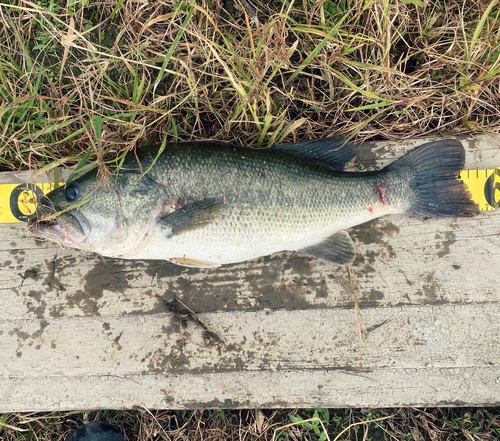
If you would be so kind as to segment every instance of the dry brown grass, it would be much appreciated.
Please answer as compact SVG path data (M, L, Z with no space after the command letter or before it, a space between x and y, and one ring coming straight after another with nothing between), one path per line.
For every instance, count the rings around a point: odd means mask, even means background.
M9 168L44 166L57 160L68 165L79 161L87 151L93 159L113 158L131 147L167 140L213 139L256 146L340 134L355 137L357 141L417 137L431 134L476 131L498 132L500 125L500 26L498 1L469 0L458 2L425 1L422 7L403 0L314 0L261 2L257 0L179 0L147 1L75 0L61 3L50 0L35 2L22 0L0 6L0 165Z
M319 436L309 424L297 424L283 429L290 421L289 415L307 418L313 415L313 410L264 410L214 411L205 410L185 411L151 411L140 409L132 411L65 412L40 414L6 414L0 418L0 440L7 441L19 440L62 441L72 431L84 423L95 421L105 421L118 427L129 441L227 441L231 440L248 441L270 441L274 439L282 441L320 441L323 430L320 426ZM329 439L333 440L340 435L338 440L361 441L494 441L500 438L500 421L497 409L473 409L434 408L430 409L382 409L378 410L362 409L330 409L327 420L320 411Z

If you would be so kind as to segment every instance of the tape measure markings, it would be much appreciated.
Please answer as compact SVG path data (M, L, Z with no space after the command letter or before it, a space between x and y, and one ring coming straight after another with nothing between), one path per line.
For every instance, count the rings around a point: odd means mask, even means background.
M35 212L38 198L49 192L56 187L54 183L45 183L25 184L0 184L0 223L4 223L27 222Z
M480 170L462 170L459 177L467 186L471 194L472 200L477 203L480 211L491 211L500 208L500 167L492 169Z

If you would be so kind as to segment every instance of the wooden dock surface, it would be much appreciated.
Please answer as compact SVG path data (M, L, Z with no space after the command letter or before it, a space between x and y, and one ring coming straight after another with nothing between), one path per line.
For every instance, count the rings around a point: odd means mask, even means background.
M151 408L218 408L435 406L440 405L499 405L500 394L500 210L468 218L430 221L391 215L352 229L351 234L360 252L350 270L340 267L292 252L216 269L188 269L164 262L111 260L33 239L22 224L0 224L0 411L124 408L141 405ZM500 165L500 137L477 136L462 139L467 151L466 168L491 168ZM382 167L424 141L420 140L363 145L361 152L361 167ZM29 173L0 173L0 183L29 182ZM359 303L359 314L354 309L355 296ZM197 314L186 314L186 307Z

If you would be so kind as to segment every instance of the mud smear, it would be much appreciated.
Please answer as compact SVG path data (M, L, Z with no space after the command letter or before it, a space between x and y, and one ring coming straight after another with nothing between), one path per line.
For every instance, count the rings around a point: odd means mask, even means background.
M85 280L84 291L90 296L96 298L102 297L104 290L121 293L130 288L129 277L131 268L127 263L122 260L111 260L104 262L97 262L93 269L88 272Z
M106 338L117 351L121 351L124 347L119 343L121 338L123 334L123 330L117 335L112 331L110 331L111 325L107 322L102 323L103 333Z
M456 241L456 234L452 231L446 231L444 234L444 238L439 232L435 234L435 239L437 242L435 246L438 251L437 252L438 257L443 257L451 253L450 248Z
M298 309L322 308L327 305L323 302L313 305L305 298L309 294L313 294L316 298L323 299L328 298L325 276L313 274L310 257L294 256L286 260L281 256L272 256L265 264L260 267L260 273L245 275L245 279L256 301L260 308ZM285 272L294 276L285 278L281 276ZM341 267L332 265L334 274Z
M64 277L63 274L64 270L69 267L74 267L76 258L59 258L55 257L52 259L47 259L41 264L36 265L18 274L21 280L19 288L22 288L26 281L31 280L40 283L41 281L41 286L37 289L30 289L28 293L24 295L26 299L25 305L28 313L34 314L37 318L41 319L47 316L47 303L45 299L48 292L63 293L66 289L65 285L61 282L60 278ZM56 317L60 315L60 309L53 306L48 316Z
M375 279L379 276L373 266L379 261L387 262L397 257L395 249L388 242L391 238L396 236L400 233L400 229L387 219L375 219L367 223L356 226L350 229L349 233L355 244L364 244L369 248L363 250L363 255L358 253L352 266L355 276L371 279ZM367 293L364 300L366 304L376 306L377 304L375 297Z
M355 169L362 171L371 170L375 170L380 168L378 165L381 157L386 153L386 148L380 145L373 143L368 142L363 144L359 146L358 151L356 156L356 160Z
M162 263L160 267L156 262L144 270L155 278L150 294L160 299L154 309L141 313L157 313L168 312L167 304L177 297L183 300L198 313L220 311L273 309L298 310L339 307L337 308L353 307L352 294L347 271L345 267L331 264L328 268L320 268L316 259L291 253L283 253L264 258L264 262L259 260L247 263L221 267L217 271L179 268L169 269L169 264ZM365 254L367 261L359 254L353 265L354 274L364 277L378 277L371 263L375 262L380 253L369 251ZM377 306L383 301L381 292L373 293L368 292L360 297L360 303L365 306ZM382 257L393 256L392 247L387 246ZM389 225L379 233L385 237L384 231L394 232L398 230ZM170 277L162 278L165 273L171 275L173 271L181 275L174 279ZM163 292L157 295L159 287Z
M9 252L10 255L15 259L18 266L23 264L24 260L25 262L25 257L26 253L25 250L19 249L11 249Z
M86 315L100 315L99 308L100 304L100 300L103 296L105 290L113 292L123 293L130 288L130 268L124 260L111 260L103 262L96 259L96 265L85 275L85 283L83 289L67 295L67 305L71 307L77 307ZM60 310L53 312L60 315Z
M250 400L239 399L237 400L229 398L222 400L216 398L210 401L201 402L195 401L183 401L182 404L186 409L214 409L237 408L244 408L253 407ZM275 402L273 402L273 406L267 406L270 407L276 407L276 404L282 402L278 400ZM284 404L277 407L290 407L288 403L283 403ZM264 403L264 409L266 406Z
M383 218L379 218L351 228L350 233L351 237L356 241L368 245L374 244L379 245L386 245L387 240L399 234L401 229L388 220Z
M184 352L182 343L180 343L176 346L174 346L167 354L163 349L159 348L153 353L149 352L146 356L149 357L147 368L147 373L178 373L193 372L190 368L190 360ZM203 373L212 372L213 368L200 370L202 371L198 373Z
M375 289L371 289L369 294L368 295L368 299L375 304L379 303L377 302L384 299L384 293L380 291Z
M45 292L41 290L30 290L27 295L26 304L27 309L28 313L32 313L39 319L44 319L47 306L46 300L45 302L44 298Z
M311 258L292 254L268 256L264 262L258 260L247 263L224 266L215 270L202 270L185 268L162 262L149 262L144 269L156 287L164 289L161 302L153 312L165 312L165 302L170 302L176 297L183 299L197 312L205 312L225 310L259 310L264 308L277 309L291 309L318 308L326 306L321 300L328 298L327 278L331 278L314 270ZM305 298L310 294L320 301L313 304ZM333 266L331 274L335 275L342 271L341 267Z
M126 260L66 256L50 259L19 274L21 282L30 278L38 281L39 288L26 295L28 310L38 318L64 316L69 309L80 310L85 316L99 316L105 292L118 293L117 302L123 303L133 299L135 303L126 305L131 314L151 314L169 312L166 304L177 297L182 300L198 313L220 311L276 309L297 310L333 307L343 308L352 306L352 295L345 267L325 263L313 258L290 252L277 254L248 262L224 266L215 270L207 269L186 268L163 261L130 261ZM381 258L389 259L395 256L394 250L386 243L387 239L399 233L399 228L387 221L375 220L366 225L355 227L351 233L354 240L366 244L383 244L384 252L380 253L380 247L364 252L368 262L358 255L353 266L355 275L361 274L365 277L376 277L375 271L370 264ZM360 296L360 302L365 305L383 302L381 293L367 293ZM78 279L83 277L81 289L75 291L67 281L74 277ZM60 300L48 304L43 300L48 292L55 294ZM82 259L91 264L90 271L81 273L79 263ZM158 298L152 307L150 301L143 301L145 297ZM126 293L134 291L130 297Z
M435 305L439 305L448 304L449 302L443 295L442 285L436 277L435 271L431 271L423 277L422 289L417 290L417 294L419 294L425 298L425 304Z
M27 332L22 330L22 325L16 327L9 331L9 336L17 336L17 344L16 355L18 358L22 357L22 353L21 349L26 346L33 347L38 351L41 347L42 337L46 328L47 328L48 324L47 320L41 320L39 323L39 329L31 333L31 334Z

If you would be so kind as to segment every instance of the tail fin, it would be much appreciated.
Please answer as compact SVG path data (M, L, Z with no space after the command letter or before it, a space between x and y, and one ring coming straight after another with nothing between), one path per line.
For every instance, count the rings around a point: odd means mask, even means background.
M413 178L412 187L412 203L407 212L408 216L425 217L437 217L470 216L478 212L478 205L471 200L471 196L465 184L457 178L463 167L465 158L465 151L460 141L452 139L446 139L425 144L413 150L389 166L388 171L406 169Z

